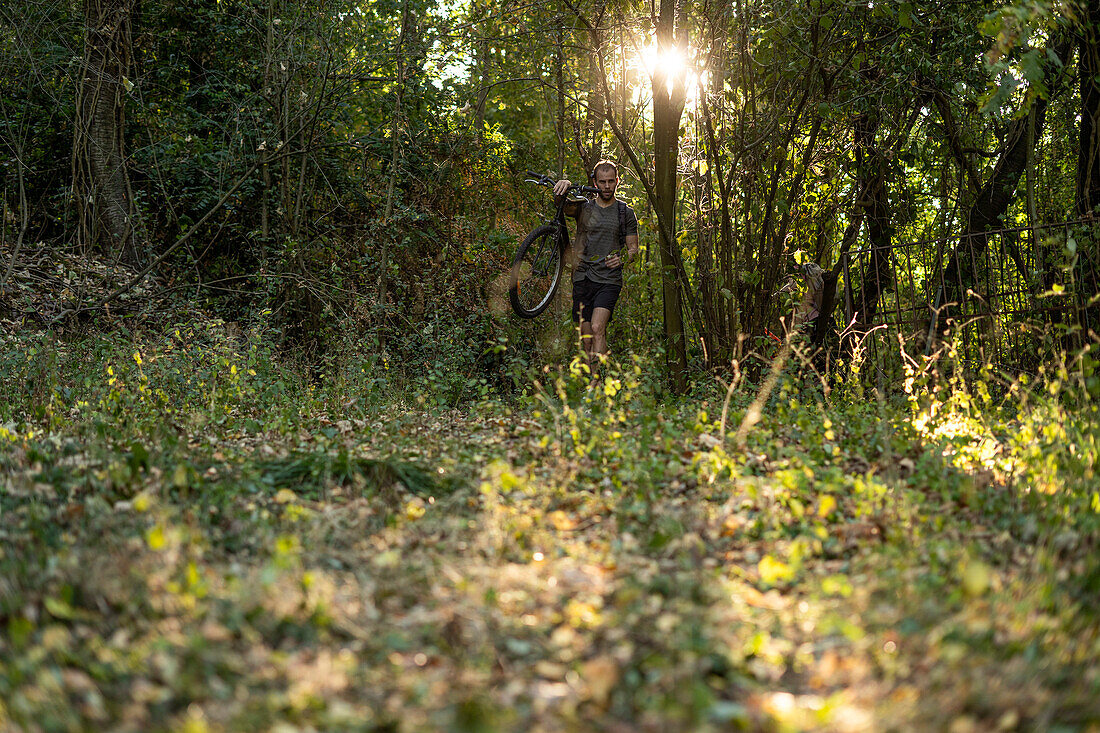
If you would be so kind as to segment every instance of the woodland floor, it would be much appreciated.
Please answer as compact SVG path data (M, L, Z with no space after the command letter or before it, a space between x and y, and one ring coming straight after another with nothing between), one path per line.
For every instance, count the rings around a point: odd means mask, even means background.
M854 383L825 386L813 377L784 376L742 447L733 436L758 388L748 382L735 389L723 431L723 386L699 387L689 398L662 398L637 362L612 365L597 383L575 369L548 369L514 395L447 409L341 386L321 389L275 370L261 340L228 333L217 323L103 342L101 337L20 342L13 327L5 331L5 420L0 435L0 730L356 731L985 730L1100 730L1100 501L1094 475L1100 443L1093 403L1015 384L954 381L943 388L918 375L906 394L878 400Z

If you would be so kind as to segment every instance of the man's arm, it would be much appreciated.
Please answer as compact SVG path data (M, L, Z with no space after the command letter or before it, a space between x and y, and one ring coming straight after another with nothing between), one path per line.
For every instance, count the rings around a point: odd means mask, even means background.
M606 261L607 266L611 268L618 268L634 260L639 252L639 238L637 234L625 236L626 254L624 258L618 251L609 254Z
M555 198L555 205L560 204L565 195L572 183L567 179L561 179L555 184L553 191ZM575 218L578 216L580 209L580 202L566 202L563 208L563 213L568 216Z
M639 238L637 234L626 236L625 241L627 252L627 257L626 262L632 262L637 256L639 252Z
M624 227L624 236L623 240L626 250L625 256L618 251L608 256L606 263L608 267L619 268L635 259L639 251L638 221L636 215L632 209L619 202L620 210L620 226Z

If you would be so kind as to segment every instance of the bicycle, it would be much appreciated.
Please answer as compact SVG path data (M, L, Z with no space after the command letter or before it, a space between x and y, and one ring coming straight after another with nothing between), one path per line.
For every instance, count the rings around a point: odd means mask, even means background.
M539 315L550 305L560 283L564 262L564 256L569 243L569 235L563 211L566 203L587 200L575 194L598 193L596 187L573 184L561 198L553 217L531 231L519 246L511 270L509 295L513 311L522 318L530 319ZM548 176L527 170L525 181L553 189L556 181Z

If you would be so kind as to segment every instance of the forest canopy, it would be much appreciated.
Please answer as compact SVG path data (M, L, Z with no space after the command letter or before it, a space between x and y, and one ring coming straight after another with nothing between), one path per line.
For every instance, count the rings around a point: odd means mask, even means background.
M623 165L621 194L641 212L645 265L634 274L633 321L663 321L663 331L629 332L632 343L665 343L669 378L682 391L687 367L722 368L744 357L756 336L788 330L802 285L783 287L803 264L822 268L813 322L800 324L815 348L849 361L856 343L906 340L911 354L930 353L947 333L962 341L966 359L1033 370L1052 327L1080 348L1088 331L1095 270L1090 220L1098 196L1096 18L1089 4L1022 1L1002 6L896 2L574 3L281 2L92 0L8 5L3 17L4 246L50 247L104 258L193 291L199 301L231 321L268 312L291 344L316 357L351 332L385 351L426 320L443 318L484 340L502 332L519 345L533 336L498 316L494 282L546 204L522 180L526 168L578 180L605 156ZM35 317L48 321L101 311L108 304L76 292Z

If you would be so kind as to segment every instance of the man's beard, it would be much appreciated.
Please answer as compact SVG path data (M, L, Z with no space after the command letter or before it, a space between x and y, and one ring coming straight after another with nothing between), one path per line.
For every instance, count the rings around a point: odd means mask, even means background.
M598 195L601 199L606 201L614 198L614 191L606 192L601 190Z

